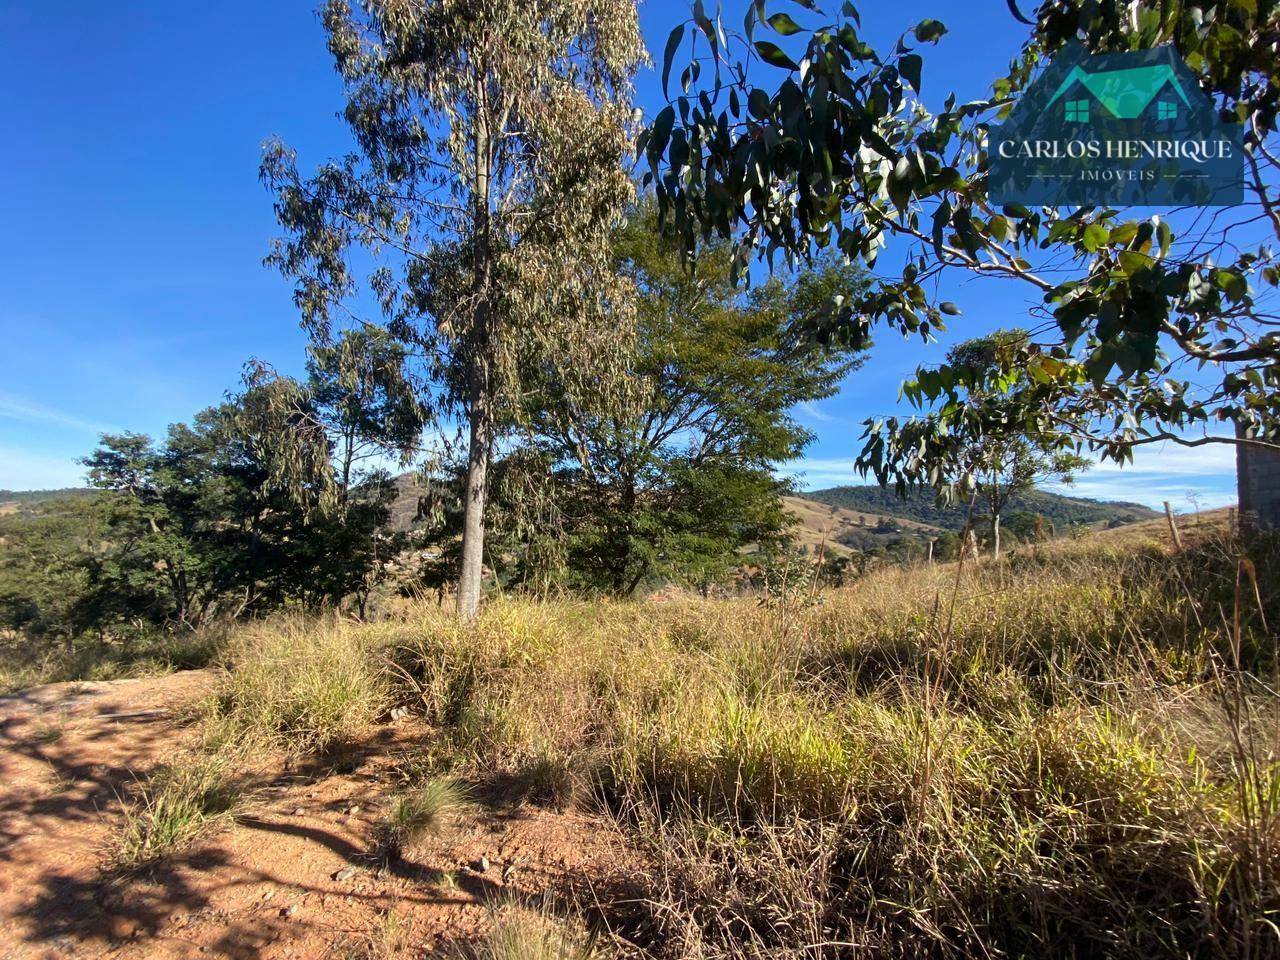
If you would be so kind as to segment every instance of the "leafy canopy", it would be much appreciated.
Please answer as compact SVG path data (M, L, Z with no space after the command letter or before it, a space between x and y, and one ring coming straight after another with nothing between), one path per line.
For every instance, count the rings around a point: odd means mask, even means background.
M691 20L674 28L664 53L664 84L686 35L694 52L673 100L642 135L641 146L669 228L691 254L699 237L734 238L740 275L755 254L803 261L830 247L871 264L891 242L900 261L855 301L846 302L819 333L862 338L877 324L928 340L958 309L938 294L953 275L1020 283L1035 303L1033 337L1006 362L983 370L949 364L920 374L906 390L941 407L934 430L911 456L943 461L952 430L1019 432L1086 447L1116 461L1130 459L1135 445L1169 439L1181 443L1234 442L1274 447L1280 440L1280 321L1275 311L1280 210L1274 39L1280 18L1276 4L1210 0L1193 6L1054 0L1039 7L1020 53L983 96L962 103L950 94L937 114L920 102L928 47L946 40L940 21L922 20L883 52L866 43L856 7L846 1L834 20L804 2L806 25L759 2L748 5L741 32L730 34L696 2ZM986 128L1007 115L1044 61L1076 37L1093 53L1137 49L1168 42L1182 54L1225 119L1243 125L1247 204L1223 214L1171 209L1139 217L1114 209L993 208L988 200ZM862 456L879 474L904 467L905 448L874 445ZM1208 430L1213 421L1228 424L1227 435Z
M658 236L655 205L648 201L636 209L614 238L615 269L637 288L635 343L615 389L600 391L589 405L565 390L557 368L549 365L531 393L524 416L529 426L525 451L510 463L502 486L509 526L524 539L521 577L536 582L564 563L570 584L627 595L645 580L674 580L700 586L719 581L742 562L741 551L781 540L789 526L779 498L786 486L774 473L776 463L797 458L812 437L791 415L797 405L834 395L842 377L859 364L856 348L819 345L803 332L836 296L853 297L867 282L861 271L847 264L825 263L787 279L775 278L747 293L735 287L727 278L731 251L726 244L711 245L692 272L683 267L678 249ZM543 488L529 482L529 475L550 477Z

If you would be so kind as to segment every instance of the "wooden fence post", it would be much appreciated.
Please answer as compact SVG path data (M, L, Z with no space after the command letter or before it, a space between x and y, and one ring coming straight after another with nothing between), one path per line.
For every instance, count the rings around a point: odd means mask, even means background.
M1180 533L1175 522L1174 516L1169 502L1164 500L1164 506L1174 548L1175 553L1181 553L1183 549Z

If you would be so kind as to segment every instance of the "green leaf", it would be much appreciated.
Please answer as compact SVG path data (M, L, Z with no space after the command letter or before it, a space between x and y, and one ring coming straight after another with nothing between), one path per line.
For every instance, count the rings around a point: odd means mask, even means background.
M1133 222L1129 222L1120 225L1110 231L1109 238L1111 243L1116 244L1127 244L1137 236L1138 232L1138 224Z
M800 32L802 28L788 14L780 12L768 17L767 21L772 28L778 33L784 36L789 36Z
M684 34L684 25L682 24L671 31L667 40L664 52L662 79L663 92L666 97L670 73L674 58Z
M668 105L657 115L651 128L647 149L651 158L661 157L666 148L674 124L675 114L673 107Z
M1084 232L1082 240L1082 245L1087 252L1095 252L1107 243L1110 237L1110 232L1106 226L1098 223L1089 225Z
M766 91L760 88L753 88L748 97L748 108L751 115L757 119L763 119L770 114L771 101L769 95Z
M945 25L936 19L925 19L917 25L914 32L917 40L923 43L935 42L948 32Z
M798 65L784 52L776 45L767 41L757 41L754 45L757 52L764 61L776 67L791 70L797 69Z
M898 63L898 69L900 73L918 94L921 90L921 74L923 63L922 58L916 54L908 54L901 57Z
M1237 302L1243 300L1247 293L1247 283L1243 275L1235 271L1223 269L1215 271L1213 279L1215 285L1226 294L1229 299Z
M1127 275L1131 275L1149 266L1152 262L1149 256L1138 251L1124 250L1119 253L1119 261L1122 271Z

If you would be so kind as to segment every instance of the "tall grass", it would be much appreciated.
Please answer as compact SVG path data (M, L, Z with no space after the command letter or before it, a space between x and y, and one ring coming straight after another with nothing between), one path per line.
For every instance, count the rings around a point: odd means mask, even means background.
M1259 590L1244 597L1238 584L1242 546L1226 538L1210 539L1174 559L1153 545L1098 539L1062 544L970 570L957 583L953 566L886 572L811 604L761 606L750 600L611 605L498 601L468 626L427 608L393 625L283 623L253 636L236 656L228 703L264 725L314 742L375 712L391 698L412 699L439 731L433 754L453 765L529 778L561 770L595 785L610 810L650 843L655 863L654 943L679 956L1280 956L1280 787L1275 626L1280 620L1276 543L1250 547Z
M224 655L228 670L215 707L224 731L257 737L294 750L322 750L359 736L388 706L391 686L381 652L387 641L374 626L356 627L336 617L320 620L293 616L247 627L231 638Z
M119 641L103 641L91 638L80 638L72 642L53 647L48 640L32 641L0 636L0 696L38 685L81 680L101 681L161 675L175 671L203 667L216 660L228 631L226 625L219 624L196 631L186 631L169 634L154 633Z

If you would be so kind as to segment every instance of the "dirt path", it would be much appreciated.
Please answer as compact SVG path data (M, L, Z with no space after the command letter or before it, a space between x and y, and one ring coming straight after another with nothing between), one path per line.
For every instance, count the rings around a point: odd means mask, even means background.
M238 820L138 877L120 878L110 871L110 841L121 820L122 800L140 777L194 745L196 731L178 721L183 707L209 692L214 678L208 671L150 679L51 685L0 699L0 958L125 957L357 957L445 955L484 932L493 901L557 902L571 891L579 902L617 900L637 871L638 859L605 823L587 814L543 809L493 795L444 839L431 842L405 860L389 862L375 853L373 826L395 785L395 766L427 733L407 719L388 724L334 765L305 770L279 765L259 781Z

